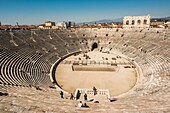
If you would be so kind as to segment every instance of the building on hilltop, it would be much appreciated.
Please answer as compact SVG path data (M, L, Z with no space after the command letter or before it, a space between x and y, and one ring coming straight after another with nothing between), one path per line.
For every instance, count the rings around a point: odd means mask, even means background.
M38 27L38 28L43 29L67 29L73 27L71 26L75 26L75 23L73 22L68 21L70 22L59 22L55 24L55 22L49 21L45 22L44 24L40 24Z
M151 24L151 27L156 28L165 28L166 25L165 22L160 22L154 21L156 22L151 22L150 26Z
M37 28L44 29L45 25L46 24L41 24L37 26L39 27Z
M38 28L43 29L58 29L58 26L56 26L55 22L49 21L45 22L44 24L40 24L38 27Z
M48 22L45 22L45 28L47 29L51 29L53 25L54 26L55 26L55 22L50 21L46 21Z
M126 28L137 28L135 27L140 28L146 28L150 27L150 20L151 16L149 15L145 16L125 16L123 20L123 27Z
M170 21L167 21L165 24L167 28L170 28Z
M67 27L66 22L58 22L57 25L59 29L67 29Z

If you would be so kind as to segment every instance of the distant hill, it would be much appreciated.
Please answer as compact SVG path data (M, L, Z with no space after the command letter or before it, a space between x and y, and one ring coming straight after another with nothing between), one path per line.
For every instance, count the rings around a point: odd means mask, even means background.
M152 17L151 22L156 21L160 21L165 22L170 20L170 15L169 17L165 17L157 18L153 18Z
M123 22L123 18L119 18L115 19L105 19L93 21L87 22L81 22L76 24L78 25L82 25L84 23L88 24L101 23L110 23L115 22L122 23ZM156 21L154 20L159 21L166 21L170 20L170 16L166 17L154 18L151 18L151 21Z
M119 18L115 19L105 19L99 20L88 22L81 22L76 24L79 25L80 25L84 23L88 24L101 23L107 23L118 22L122 23L123 22L123 18Z

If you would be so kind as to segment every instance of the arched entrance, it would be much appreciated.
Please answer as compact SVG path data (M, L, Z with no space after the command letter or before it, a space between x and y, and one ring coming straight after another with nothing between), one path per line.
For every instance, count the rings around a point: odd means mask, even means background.
M91 51L92 51L96 48L98 48L98 45L95 41L92 45Z

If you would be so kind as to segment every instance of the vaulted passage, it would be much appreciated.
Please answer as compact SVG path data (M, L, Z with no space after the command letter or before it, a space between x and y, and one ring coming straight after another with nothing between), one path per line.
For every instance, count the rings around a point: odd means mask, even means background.
M98 45L95 41L92 46L91 52L92 51L96 48L98 48Z

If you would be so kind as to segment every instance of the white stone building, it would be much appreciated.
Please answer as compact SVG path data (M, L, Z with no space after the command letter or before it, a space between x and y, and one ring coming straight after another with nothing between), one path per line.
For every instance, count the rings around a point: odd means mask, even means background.
M150 20L151 16L149 15L145 16L125 16L123 20L123 27L126 28L137 28L135 27L142 28L146 28L150 27Z
M54 26L55 26L55 22L50 21L46 21L48 22L45 22L45 25L46 29L51 29L53 25Z
M67 25L66 27L66 22L59 22L55 25L58 26L59 29L66 29Z

